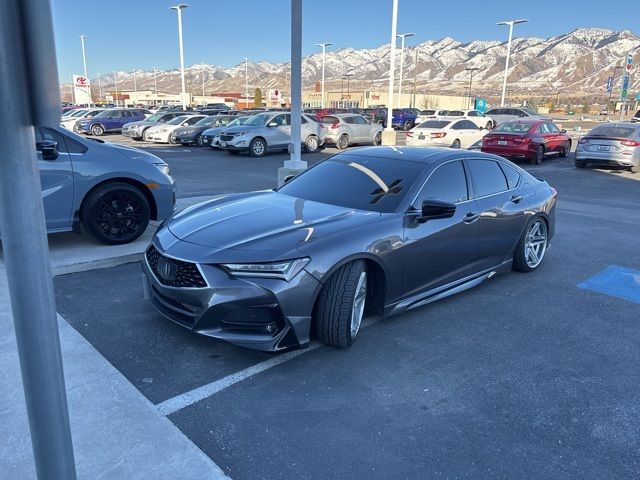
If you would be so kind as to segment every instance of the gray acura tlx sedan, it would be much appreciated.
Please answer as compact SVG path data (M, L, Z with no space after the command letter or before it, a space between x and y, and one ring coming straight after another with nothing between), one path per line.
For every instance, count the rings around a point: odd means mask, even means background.
M307 346L312 335L331 346L346 348L354 342L365 314L392 315L470 288L500 272L511 270L530 272L540 266L554 232L556 191L507 160L485 153L409 147L368 147L337 154L289 181L277 190L225 195L182 211L162 224L146 252L143 264L144 295L164 316L200 334L222 339L242 346L271 351Z

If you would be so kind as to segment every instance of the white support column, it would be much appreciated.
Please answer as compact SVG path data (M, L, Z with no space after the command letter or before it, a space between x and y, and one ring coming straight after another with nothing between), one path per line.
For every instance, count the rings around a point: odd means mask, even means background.
M393 0L391 39L389 81L388 91L386 127L382 134L382 143L385 145L395 145L396 141L396 135L393 129L392 124L393 97L394 93L395 56L396 35L397 29L397 22L398 0Z

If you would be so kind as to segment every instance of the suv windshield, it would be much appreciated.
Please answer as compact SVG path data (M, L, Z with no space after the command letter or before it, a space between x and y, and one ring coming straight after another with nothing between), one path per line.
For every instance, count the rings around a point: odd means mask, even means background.
M145 119L146 122L156 122L160 120L165 114L166 113L156 113L150 116Z
M290 181L278 190L280 193L302 199L354 209L384 213L394 212L424 168L424 164L419 162L373 157L368 157L357 155L342 154L323 162Z
M259 114L254 116L253 116L244 123L244 125L253 126L265 126L267 122L273 115L271 114Z
M240 117L236 117L234 120L227 124L227 126L236 126L245 124L248 119L252 117L250 116L244 116Z
M185 121L189 116L190 115L183 115L174 118L167 122L165 123L168 125L178 125Z

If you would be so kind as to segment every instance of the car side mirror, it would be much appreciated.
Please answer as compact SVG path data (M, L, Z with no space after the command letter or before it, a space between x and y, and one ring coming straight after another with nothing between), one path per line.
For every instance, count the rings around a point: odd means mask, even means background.
M422 214L419 221L423 223L429 220L450 218L455 214L456 208L456 204L437 199L425 199L422 204Z
M43 160L52 161L58 159L59 153L57 147L57 142L49 140L46 140L40 143L40 149L42 156Z
M567 133L567 130L565 129L561 129L561 133Z
M284 177L283 184L285 184L292 180L294 177L295 179L295 175L291 174Z
M527 117L527 114L523 113L519 114L519 116L520 118Z
M277 127L277 123L275 122L271 122L266 126L271 127Z

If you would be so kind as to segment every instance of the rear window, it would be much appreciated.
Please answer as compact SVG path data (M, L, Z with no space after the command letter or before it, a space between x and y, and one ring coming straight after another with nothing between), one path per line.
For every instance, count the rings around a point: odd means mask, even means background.
M591 137L621 138L631 138L635 136L639 129L633 126L619 125L620 126L612 125L601 125L596 127L591 130L591 132L586 136Z
M421 115L434 115L436 113L435 110L423 110L419 113L421 113Z
M534 125L534 123L525 123L517 122L519 123L512 122L508 122L501 125L494 129L492 133L515 133L520 134L527 133Z
M449 111L447 115L450 116L458 117L459 116L464 116L464 112L462 111Z
M445 127L451 123L450 121L442 120L429 120L422 123L417 127L420 128L440 129Z
M339 119L337 117L329 115L325 115L321 120L321 123L326 124L330 124L339 123Z

